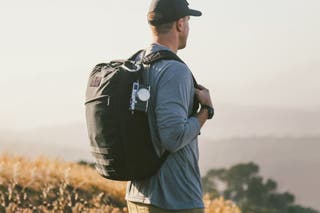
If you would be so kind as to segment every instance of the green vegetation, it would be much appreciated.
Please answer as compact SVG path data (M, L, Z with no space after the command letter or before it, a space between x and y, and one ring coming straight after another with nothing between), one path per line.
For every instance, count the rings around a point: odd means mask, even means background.
M265 181L259 174L259 166L251 162L251 163L235 165L228 169L213 169L207 172L207 174L202 178L204 192L208 193L210 197L216 197L221 195L237 203L237 204L244 213L252 213L250 212L259 213L319 213L315 209L307 208L294 204L295 196L288 192L281 193L277 192L277 184L272 178Z

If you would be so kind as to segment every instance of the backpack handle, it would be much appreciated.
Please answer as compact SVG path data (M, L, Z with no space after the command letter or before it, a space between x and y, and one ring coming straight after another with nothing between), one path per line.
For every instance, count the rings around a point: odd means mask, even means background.
M146 52L147 51L143 49L138 51L127 60L134 61L135 61L137 57L141 55L142 53L142 55L140 59L141 63L143 59L145 56Z

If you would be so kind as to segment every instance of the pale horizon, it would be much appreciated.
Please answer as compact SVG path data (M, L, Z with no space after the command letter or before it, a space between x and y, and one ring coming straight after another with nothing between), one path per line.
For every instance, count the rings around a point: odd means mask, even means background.
M146 15L150 0L121 2L96 0L92 1L48 1L33 0L29 1L0 1L0 21L2 28L0 39L1 47L0 51L1 63L0 94L2 101L0 111L1 126L10 129L25 129L84 121L84 95L88 75L94 65L101 62L119 58L126 58L139 49L147 47L151 41L151 36L146 19ZM215 105L222 106L226 103L235 105L280 108L318 109L320 105L320 83L320 13L320 2L315 0L301 1L302 0L260 1L247 0L241 1L190 1L190 7L202 11L204 16L190 19L190 35L187 48L178 53L188 64L198 81L209 88Z

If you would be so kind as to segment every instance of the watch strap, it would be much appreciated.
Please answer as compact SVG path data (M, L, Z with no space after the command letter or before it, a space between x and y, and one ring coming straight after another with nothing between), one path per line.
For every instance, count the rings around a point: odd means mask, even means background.
M207 105L201 105L201 109L205 108L206 110L207 108L208 115L208 119L212 119L212 118L214 115L214 108Z

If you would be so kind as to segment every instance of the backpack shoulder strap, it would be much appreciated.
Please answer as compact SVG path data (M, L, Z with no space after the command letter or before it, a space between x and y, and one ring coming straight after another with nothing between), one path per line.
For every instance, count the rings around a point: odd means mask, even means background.
M157 61L162 60L175 60L185 64L183 60L179 58L176 54L171 51L167 50L162 50L152 53L149 54L144 57L142 61L145 64L151 64Z
M147 55L142 59L142 63L147 64L145 65L149 66L157 61L162 60L175 60L185 64L183 60L179 58L176 54L171 51L167 50L161 50ZM193 105L193 113L196 114L199 108L199 102L197 98L195 97ZM199 89L198 83L197 82L194 76L191 71L194 85L195 88ZM146 74L148 75L148 70Z
M160 60L175 60L180 62L184 64L186 63L181 59L174 53L172 51L166 50L162 50L152 53L149 54L143 57L142 63L146 64L147 65L151 65L151 64L156 62ZM192 76L194 83L195 88L199 88L198 84L193 74L192 75Z

